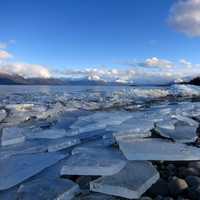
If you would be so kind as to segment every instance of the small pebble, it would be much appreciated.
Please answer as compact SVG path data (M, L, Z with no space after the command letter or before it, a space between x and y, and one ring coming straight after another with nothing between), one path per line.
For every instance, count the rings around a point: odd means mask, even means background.
M186 181L185 180L180 178L174 177L168 184L169 190L171 195L174 196L178 196L178 195L183 193L188 189L188 185Z

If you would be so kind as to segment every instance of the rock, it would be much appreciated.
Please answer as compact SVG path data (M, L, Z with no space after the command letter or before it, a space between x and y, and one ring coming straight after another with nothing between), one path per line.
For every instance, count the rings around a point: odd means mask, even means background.
M151 186L153 184L159 179L159 175L155 168L153 167L151 163L144 161L145 162L138 161L134 161L136 162L129 162L119 173L115 174L115 175L102 177L95 180L90 183L90 190L111 195L123 197L130 199L136 199L140 198L142 194L148 190Z
M200 175L200 173L197 169L190 167L183 167L179 168L179 175L182 177L192 176L196 176Z
M72 154L73 154L66 162L63 166L61 170L61 175L78 175L105 176L112 175L117 173L126 166L126 162L122 154L114 149L108 148L92 148L82 147L78 147L73 150Z
M149 194L154 197L159 196L157 195L164 196L168 196L169 194L168 184L164 179L160 178L156 183L151 186L151 187L148 191Z
M42 180L38 179L40 180L35 180L25 184L20 185L19 189L18 190L18 198L21 200L34 200L61 199L66 199L68 200L73 199L74 196L80 192L79 186L77 184L70 180L66 179L46 179Z
M66 137L64 138L60 138L49 142L48 147L48 152L53 152L58 151L63 149L67 149L68 148L76 145L80 143L80 139L78 138L70 137Z
M0 161L0 190L5 190L14 186L33 176L48 167L54 164L65 157L65 155L57 153L41 153L39 154L30 154L14 156L7 159L1 160Z
M150 197L143 196L145 197L141 197L140 200L152 200L152 198Z
M189 187L196 188L200 187L200 177L196 176L187 176L186 179L186 181L189 186Z
M200 170L200 161L192 161L194 162L190 162L188 165L188 167L190 167L194 168L198 170Z
M91 192L87 194L83 194L74 198L73 200L121 200L112 196L98 193Z
M33 139L54 139L61 138L66 136L66 131L63 129L46 129L48 130L43 130L35 132L32 132L26 135L28 137L26 138Z
M20 128L19 128L13 127L15 128L3 128L2 132L1 141L1 145L4 146L11 145L24 142L25 140L25 136L20 132L22 132Z
M188 189L188 195L190 199L195 200L200 200L200 187L196 188L191 187L191 188Z
M188 189L188 185L186 181L184 179L178 178L175 177L175 178L170 181L168 185L170 193L172 196L176 196L183 193Z
M89 185L90 181L94 180L94 176L81 176L76 179L76 183L79 185L82 190L89 190Z
M155 200L163 200L163 197L159 195L158 196L153 199Z
M161 135L162 136L168 138L170 138L177 142L187 143L188 142L193 142L197 139L197 135L196 133L198 126L199 126L197 122L187 117L186 117L174 115L169 119L165 120L155 123L155 131Z
M198 148L179 143L174 143L167 140L154 138L137 139L130 137L123 137L118 140L119 145L121 150L124 154L128 160L157 160L174 161L195 160L199 160L200 156L200 152Z

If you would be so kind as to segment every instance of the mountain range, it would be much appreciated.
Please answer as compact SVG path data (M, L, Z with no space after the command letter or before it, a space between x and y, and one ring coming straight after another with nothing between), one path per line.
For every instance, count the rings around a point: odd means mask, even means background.
M95 85L93 86L102 85L125 85L124 83L112 82L107 82L100 80L99 81L86 79L87 78L81 79L76 79L58 78L25 78L21 76L13 74L0 73L0 85Z
M135 86L139 84L133 84L118 82L109 82L101 80L93 80L85 78L79 79L59 78L37 78L39 77L33 78L25 78L19 75L13 74L0 73L0 85L84 85L99 86L97 85L106 86L113 86L128 85ZM188 78L189 81L186 81L181 84L187 84L200 85L200 77L195 77L197 78L190 79ZM164 85L170 85L169 81L164 84L160 84L163 86ZM173 82L170 83L173 84ZM152 85L154 84L149 84Z

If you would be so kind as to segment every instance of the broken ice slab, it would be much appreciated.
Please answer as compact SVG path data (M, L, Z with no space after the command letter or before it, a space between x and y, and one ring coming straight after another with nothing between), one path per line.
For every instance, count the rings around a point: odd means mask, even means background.
M3 128L2 133L1 140L1 144L2 146L11 145L24 142L25 141L25 137L22 133L21 128L13 127L11 128Z
M197 134L196 134L199 124L195 121L194 120L187 117L176 115L177 116L173 116L167 120L165 120L155 123L155 131L161 135L162 136L168 138L170 138L177 142L181 142L185 143L194 142L197 138Z
M58 153L40 153L38 154L29 154L23 155L13 156L7 159L1 160L0 161L0 190L5 190L10 188L37 174L46 168L65 158L65 155Z
M107 176L105 175L111 175L119 172L126 164L125 158L123 156L120 152L114 149L110 148L96 148L78 147L74 149L72 153L73 155L66 161L61 170L61 175L90 175L94 176L101 175Z
M80 192L79 186L77 184L70 180L66 179L62 179L56 178L58 179L42 179L34 180L24 184L20 185L20 186L17 192L17 195L20 200L45 200L49 199L60 200L69 200L73 198L74 196Z
M153 138L137 139L130 137L123 137L118 140L119 145L121 150L125 156L128 160L155 160L174 161L195 160L200 160L200 152L199 148L180 143L174 143L168 140L164 139Z
M51 107L45 112L39 113L41 114L37 116L39 120L40 119L45 119L49 117L51 118L56 117L57 117L62 113L66 110L65 109L64 105L61 104L63 103L57 102L55 104L51 105Z
M105 129L114 133L113 134L113 135L115 138L130 135L133 137L139 138L142 137L147 137L151 136L151 128L152 130L154 126L154 122L149 120L146 120L142 118L140 119L132 118L124 122L120 125L116 126L109 126Z
M7 112L3 109L1 109L0 112L0 122L1 122L6 118L7 114Z
M136 199L140 198L142 194L146 192L159 178L159 174L157 171L150 162L144 161L145 162L139 161L136 161L132 162L128 162L128 164L118 173L111 176L107 176L99 178L94 181L90 182L90 190L97 192L126 198L131 199Z
M96 126L96 129L104 128L108 125L118 125L127 120L130 118L131 118L132 114L128 112L121 111L115 112L97 112L93 114L85 116L81 116L75 123L70 126L73 129L81 128L82 129L86 129L86 131L94 131Z
M25 154L39 153L47 151L47 144L43 142L37 141L24 141L26 142L16 144L14 145L4 146L0 147L0 160L3 159L5 159L9 157L14 155Z
M78 144L80 144L80 140L79 138L71 137L63 137L65 138L54 139L56 140L49 141L48 148L48 152L53 152L61 150L74 146Z
M200 87L198 86L192 85L176 84L171 86L169 91L172 96L185 97L199 97L200 95Z
M47 130L35 131L31 132L26 134L27 138L32 139L54 139L61 138L66 136L66 131L63 129L45 129Z
M5 121L7 125L16 125L22 122L26 121L32 117L36 117L36 119L39 114L40 116L40 113L45 113L47 108L46 107L42 105L28 104L8 104L7 106L6 104L6 109L10 110L8 111L9 114Z
M107 141L107 137L104 141L104 139L98 139L89 141L82 143L75 148L75 149L83 147L90 148L90 147L95 148L100 148L109 147L110 145L109 141L108 143Z

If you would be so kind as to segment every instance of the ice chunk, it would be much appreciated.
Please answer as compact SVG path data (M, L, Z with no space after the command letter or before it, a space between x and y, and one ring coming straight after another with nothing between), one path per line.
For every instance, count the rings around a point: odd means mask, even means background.
M14 155L25 154L39 153L47 151L47 144L43 142L37 141L24 141L26 142L16 144L14 145L4 146L0 147L0 160L3 159L7 158Z
M116 174L111 176L107 176L99 178L97 180L90 182L90 190L111 195L123 197L130 199L136 199L140 198L142 194L148 190L151 186L153 184L159 179L159 174L150 162L146 162L136 161L134 162L129 162L120 172Z
M151 134L150 130L153 129L154 125L153 121L147 120L141 118L141 119L132 118L124 122L120 125L116 126L110 126L105 129L114 133L113 134L115 138L130 135L137 138L140 137L146 137L151 136Z
M178 84L180 85L175 85L171 86L170 91L169 91L171 95L175 96L188 97L196 97L200 96L200 88L199 86L191 85L185 85L181 84L183 85Z
M79 118L75 123L71 125L71 128L78 129L76 128L81 128L81 132L91 131L104 128L109 125L118 125L127 120L130 118L131 118L132 114L127 112L123 112L117 111L119 112L97 112L94 114L86 116L79 117Z
M159 160L174 161L195 160L199 160L200 158L200 152L198 148L179 143L174 143L164 139L149 138L143 139L137 139L130 137L125 137L118 140L121 151L122 151L128 160Z
M11 128L3 128L1 140L1 144L2 146L11 145L24 142L25 141L25 137L22 133L21 128L13 127Z
M49 199L62 200L69 200L73 198L76 194L78 194L80 190L78 185L72 181L67 179L60 179L56 178L58 179L44 179L35 180L25 184L20 185L19 189L18 189L17 193L18 198L22 200L45 200Z
M93 176L100 175L111 175L116 173L120 171L126 164L126 162L122 154L120 154L117 150L109 148L96 148L78 147L72 151L73 155L68 159L64 165L61 170L61 175L95 175Z
M54 140L50 141L48 147L48 152L53 152L57 151L71 147L80 143L80 139L79 138L69 137L64 137L66 138L61 138Z
M42 153L38 154L30 154L14 156L4 160L0 160L0 190L5 190L14 186L33 176L48 167L54 164L65 157L65 155L57 153Z
M34 139L54 139L61 138L65 136L66 136L66 131L63 129L45 129L47 130L43 130L35 132L31 132L28 134L26 134L27 138Z
M181 142L194 142L197 138L197 134L196 134L198 126L199 126L197 122L187 117L179 116L179 115L177 116L172 116L172 118L155 123L155 129L157 133L164 137L173 139L174 141Z
M7 114L7 112L3 109L1 109L0 112L0 122L4 120L6 118Z

